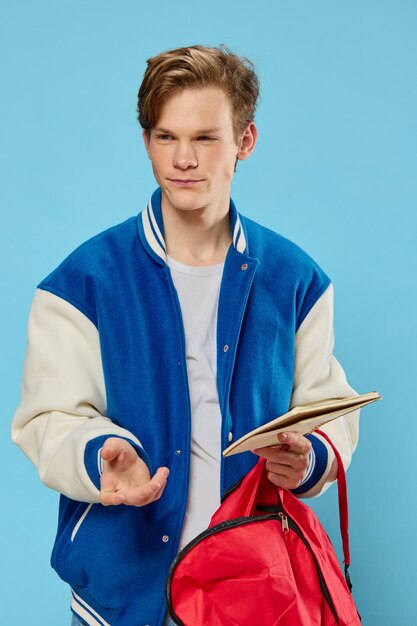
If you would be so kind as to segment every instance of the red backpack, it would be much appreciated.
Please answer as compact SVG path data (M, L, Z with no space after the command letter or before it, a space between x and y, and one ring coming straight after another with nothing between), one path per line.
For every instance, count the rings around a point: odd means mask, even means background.
M247 476L227 496L212 518L209 528L194 539L179 553L169 572L166 588L169 615L176 625L187 626L352 626L360 624L360 618L352 598L347 570L350 562L349 554L346 479L340 456L324 432L319 431L333 447L338 461L338 482L340 515L345 565L346 581L330 540L313 511L289 491L275 487L268 481L262 458Z

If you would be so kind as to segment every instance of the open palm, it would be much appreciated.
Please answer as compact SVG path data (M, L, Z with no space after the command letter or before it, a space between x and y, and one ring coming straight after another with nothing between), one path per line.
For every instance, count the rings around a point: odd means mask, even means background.
M143 506L160 498L164 490L169 473L168 467L160 467L152 478L147 466L130 443L120 438L111 437L107 439L101 452L103 463L103 470L101 478L100 501L104 506L124 504L135 506Z

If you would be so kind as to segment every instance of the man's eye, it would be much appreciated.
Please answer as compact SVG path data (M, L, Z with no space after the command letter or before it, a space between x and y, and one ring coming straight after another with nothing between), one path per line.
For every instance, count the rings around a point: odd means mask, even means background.
M172 136L171 136L167 134L157 134L155 138L164 141L166 141L172 139Z
M216 141L217 138L216 137L206 136L200 136L196 139L198 139L198 141Z

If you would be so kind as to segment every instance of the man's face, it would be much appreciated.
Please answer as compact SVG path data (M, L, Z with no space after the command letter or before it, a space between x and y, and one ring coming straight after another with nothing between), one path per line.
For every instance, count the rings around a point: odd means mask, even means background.
M248 149L242 151L242 141L236 142L233 130L231 104L224 91L216 87L207 87L200 89L187 89L169 98L163 106L160 117L149 136L143 133L146 148L152 164L154 175L162 190L164 202L178 210L193 210L211 206L215 207L229 200L231 183L233 178L236 158L247 158Z

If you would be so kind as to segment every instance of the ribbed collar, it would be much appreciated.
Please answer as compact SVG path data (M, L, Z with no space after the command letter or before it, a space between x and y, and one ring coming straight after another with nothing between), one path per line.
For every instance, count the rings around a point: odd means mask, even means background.
M164 236L163 218L161 204L161 189L159 186L153 194L146 208L138 216L141 220L143 231L143 242L148 251L155 260L162 265L166 265L166 246ZM231 198L230 200L229 215L231 230L233 237L233 245L237 251L243 254L249 254L246 229Z

